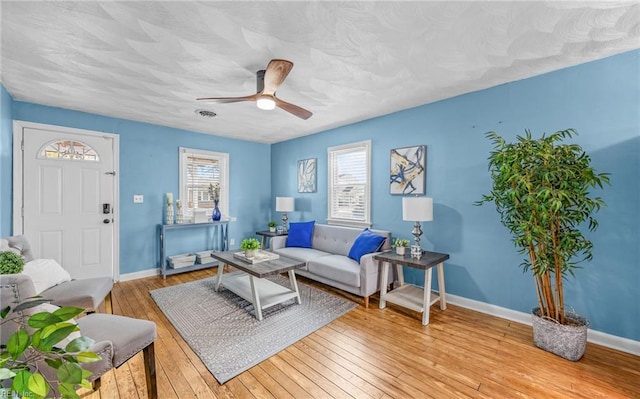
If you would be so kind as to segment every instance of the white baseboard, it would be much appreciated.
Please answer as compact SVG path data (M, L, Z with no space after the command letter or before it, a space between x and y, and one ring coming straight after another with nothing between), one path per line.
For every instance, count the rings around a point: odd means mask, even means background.
M137 272L129 273L120 276L118 281L126 281L139 279L149 277L160 275L160 271L159 267L154 269L149 269Z
M489 304L450 294L446 294L447 302L459 306L483 313L521 323L527 325L532 325L531 315L527 313L516 311L498 306ZM636 355L640 355L640 341L636 341L595 330L588 329L587 338L588 342L596 344Z

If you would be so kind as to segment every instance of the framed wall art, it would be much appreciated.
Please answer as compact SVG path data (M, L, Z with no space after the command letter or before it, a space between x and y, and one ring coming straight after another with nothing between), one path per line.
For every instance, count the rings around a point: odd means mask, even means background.
M417 195L424 195L426 182L426 145L419 145L417 146L399 148L391 150L390 159L390 194L408 195L410 194Z
M316 186L317 168L317 158L308 158L310 159L299 160L297 166L298 193L311 193L316 192L317 188Z

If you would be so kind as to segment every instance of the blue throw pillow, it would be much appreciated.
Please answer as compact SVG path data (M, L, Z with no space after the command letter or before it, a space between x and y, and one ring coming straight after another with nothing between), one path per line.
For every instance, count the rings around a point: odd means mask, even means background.
M286 247L293 247L312 248L312 237L315 221L311 221L309 222L297 222L289 223L288 237L287 238Z
M368 229L366 229L360 233L352 245L349 252L348 257L360 263L360 258L364 255L370 253L377 252L383 244L386 238L386 237L373 233Z

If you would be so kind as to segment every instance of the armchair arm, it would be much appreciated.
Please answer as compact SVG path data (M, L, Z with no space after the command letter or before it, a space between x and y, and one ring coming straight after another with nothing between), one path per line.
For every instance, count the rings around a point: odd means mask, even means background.
M378 261L373 258L376 255L382 253L380 252L371 253L363 255L360 260L360 271L361 285L360 290L361 296L366 297L380 290L380 272L381 268ZM393 273L390 273L387 284L393 283Z

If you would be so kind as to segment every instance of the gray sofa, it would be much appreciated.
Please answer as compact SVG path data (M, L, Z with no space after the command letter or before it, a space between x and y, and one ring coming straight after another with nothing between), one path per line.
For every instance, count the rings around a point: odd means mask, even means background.
M312 239L312 248L286 247L287 236L278 236L270 238L270 247L272 251L285 256L307 262L305 267L295 270L296 274L306 277L364 298L365 308L369 303L369 296L380 290L379 279L379 263L373 259L374 253L367 254L362 256L359 263L348 257L352 245L363 229L321 224L315 224ZM372 232L387 237L379 251L389 250L391 246L391 235L390 231L372 230ZM392 282L394 276L390 274L388 283Z

